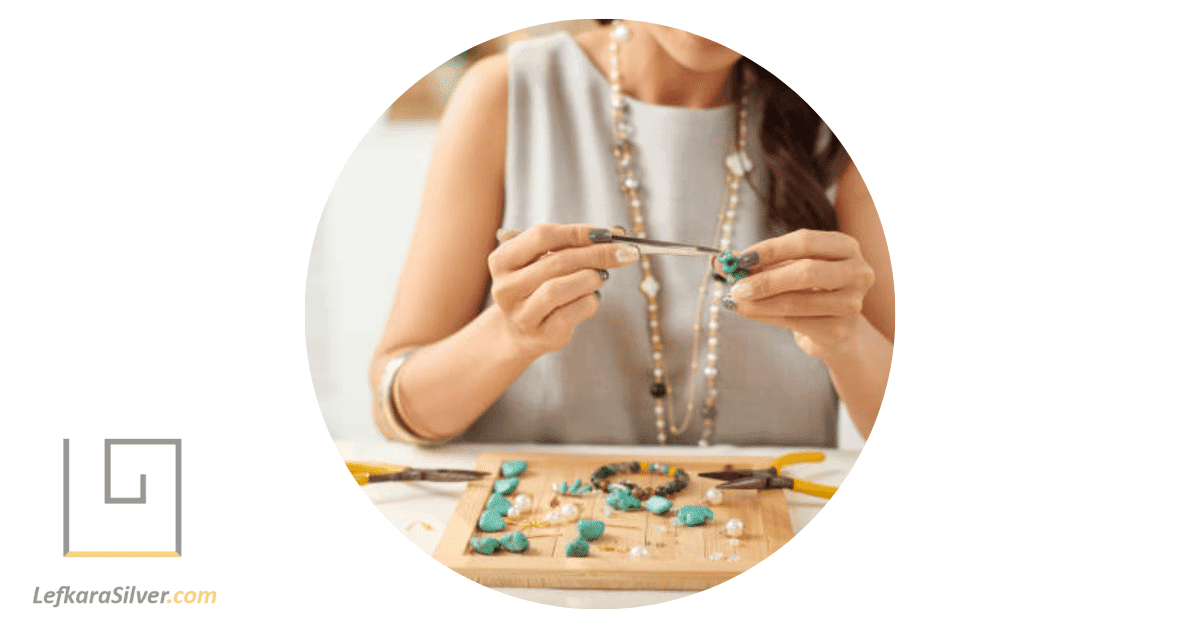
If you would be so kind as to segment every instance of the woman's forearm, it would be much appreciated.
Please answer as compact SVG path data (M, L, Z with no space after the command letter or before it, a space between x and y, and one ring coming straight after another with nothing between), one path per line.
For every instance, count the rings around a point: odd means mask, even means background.
M833 383L846 407L852 421L864 438L869 436L879 412L886 387L892 358L893 344L865 318L860 316L846 351L825 358Z
M414 353L392 382L392 397L407 427L419 437L438 440L452 437L467 429L528 367L537 356L512 341L502 314L496 306L492 305L457 332Z

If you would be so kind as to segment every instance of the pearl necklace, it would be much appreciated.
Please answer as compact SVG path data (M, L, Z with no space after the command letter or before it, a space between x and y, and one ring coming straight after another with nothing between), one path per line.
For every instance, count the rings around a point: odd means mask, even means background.
M666 444L668 427L673 435L683 434L690 424L695 404L694 396L703 306L712 272L707 268L698 291L699 295L694 322L687 409L681 424L676 425L673 391L666 374L657 296L661 286L654 276L650 260L643 256L641 261L643 279L639 287L646 298L652 352L653 382L649 390L655 401L655 422L659 445ZM610 34L610 79L615 157L623 193L632 221L633 236L646 237L639 190L640 183L633 167L633 148L629 139L632 128L626 119L627 103L621 90L619 66L619 43L630 38L628 27L617 20ZM730 246L741 180L752 167L746 154L747 98L742 96L739 104L736 148L726 157L727 186L713 239L713 248L728 250ZM706 381L706 392L701 413L704 422L699 446L709 446L716 419L718 321L723 293L722 281L712 277L712 291L707 328L707 363L703 370Z

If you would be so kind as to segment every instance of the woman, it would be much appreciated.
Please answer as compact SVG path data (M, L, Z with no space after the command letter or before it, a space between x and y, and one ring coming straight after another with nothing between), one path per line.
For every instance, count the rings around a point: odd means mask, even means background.
M700 442L836 446L836 401L841 398L859 432L868 436L880 407L891 359L894 313L891 269L878 215L857 170L808 106L776 78L729 49L686 32L648 23L618 22L572 38L564 33L524 42L476 64L458 86L441 120L413 239L388 321L371 366L378 427L391 438L426 444L453 438L516 442L665 443ZM613 224L630 224L633 235L740 250L737 262L749 274L726 291L703 258L639 255L639 249L609 239Z

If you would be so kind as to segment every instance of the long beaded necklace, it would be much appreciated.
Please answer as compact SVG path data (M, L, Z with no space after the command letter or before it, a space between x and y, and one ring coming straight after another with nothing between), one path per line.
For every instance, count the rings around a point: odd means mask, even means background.
M643 256L641 262L643 279L639 286L647 300L648 318L652 352L653 378L650 393L655 400L655 422L659 444L666 444L668 428L672 435L682 434L688 429L695 407L695 384L698 365L702 312L711 277L712 289L707 326L707 344L706 365L703 370L706 382L706 392L701 413L704 423L698 445L709 446L716 418L718 338L720 303L723 293L722 283L707 268L698 291L689 376L688 402L682 423L676 424L673 390L666 375L663 344L657 296L661 287L654 275L650 260ZM639 181L633 166L633 148L629 138L632 128L626 118L627 106L621 87L619 64L619 43L630 38L628 27L619 21L615 21L609 40L611 103L615 146L614 151L623 194L631 217L633 236L646 238ZM724 251L730 248L741 180L752 166L746 154L747 98L743 96L739 103L736 145L726 159L726 191L718 217L713 243L714 247Z

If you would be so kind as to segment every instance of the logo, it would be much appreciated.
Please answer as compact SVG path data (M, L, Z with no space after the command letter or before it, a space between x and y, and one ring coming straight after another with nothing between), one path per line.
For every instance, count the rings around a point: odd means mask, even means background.
M103 482L101 491L99 451L83 449L76 453L77 466L71 469L70 439L63 439L63 556L69 557L181 557L181 439L103 439ZM71 525L73 515L75 527L73 538ZM133 477L138 477L135 495Z

